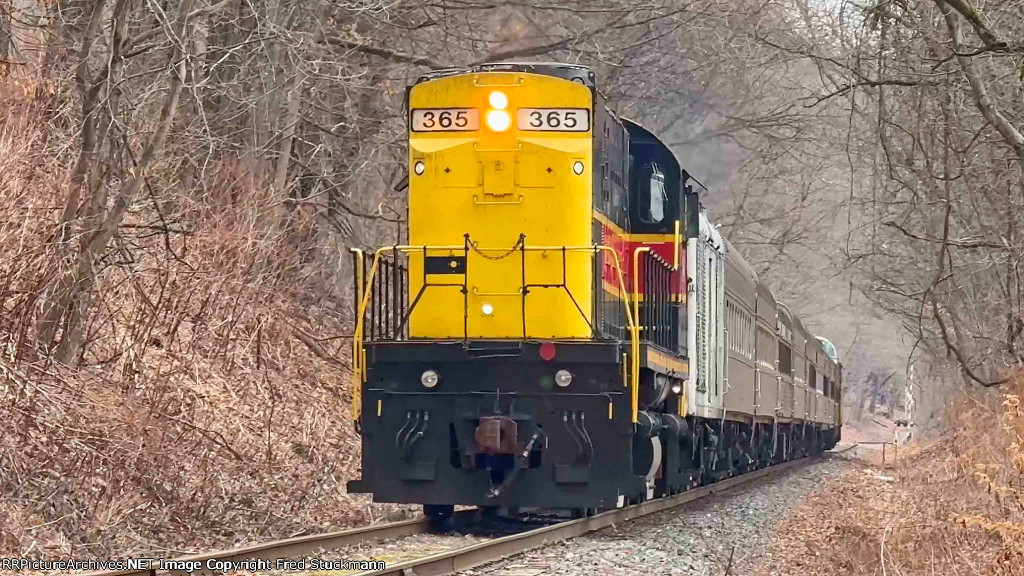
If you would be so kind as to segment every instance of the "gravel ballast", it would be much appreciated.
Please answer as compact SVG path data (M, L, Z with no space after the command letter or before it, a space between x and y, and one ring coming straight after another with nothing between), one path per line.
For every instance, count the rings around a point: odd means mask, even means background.
M747 573L774 537L775 524L821 484L835 478L849 464L841 459L825 457L770 479L761 480L667 511L615 526L571 540L557 543L465 572L466 576L525 576L617 574L672 575L715 575Z

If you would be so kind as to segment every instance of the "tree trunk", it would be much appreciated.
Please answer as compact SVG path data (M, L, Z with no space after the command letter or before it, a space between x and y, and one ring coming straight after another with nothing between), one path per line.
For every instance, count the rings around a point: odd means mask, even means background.
M143 185L146 171L150 167L172 126L183 84L186 60L183 56L188 41L186 32L187 16L195 0L183 0L172 34L184 44L173 47L169 63L168 91L161 109L157 127L136 164L104 213L107 202L102 184L94 189L86 216L80 221L78 247L73 257L64 259L56 290L51 293L38 334L38 340L53 353L54 360L69 364L80 351L91 293L97 279L96 264L106 251L108 244L122 221L126 210ZM87 80L88 68L82 59L80 66L81 80ZM65 218L72 218L73 207L70 200L65 209ZM101 10L104 0L96 0L93 10ZM76 165L75 175L89 171ZM89 159L80 158L80 162L91 163ZM61 338L57 344L58 329Z
M283 122L280 130L274 180L273 184L275 224L282 227L288 212L288 175L292 152L293 141L298 123L300 119L302 84L297 72L292 83L292 88L288 91L283 108Z
M4 4L0 3L0 79L6 77L9 72L9 68L11 64L12 32L10 15L7 10L7 8Z

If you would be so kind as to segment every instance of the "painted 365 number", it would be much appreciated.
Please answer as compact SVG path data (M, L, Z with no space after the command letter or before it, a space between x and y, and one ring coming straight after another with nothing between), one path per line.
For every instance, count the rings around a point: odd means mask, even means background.
M530 108L520 108L517 113L517 125L519 130L536 131L557 131L584 132L589 130L589 110L583 109L560 108L556 109Z
M479 129L479 111L475 109L413 109L411 116L412 130L417 132L430 131L474 131Z

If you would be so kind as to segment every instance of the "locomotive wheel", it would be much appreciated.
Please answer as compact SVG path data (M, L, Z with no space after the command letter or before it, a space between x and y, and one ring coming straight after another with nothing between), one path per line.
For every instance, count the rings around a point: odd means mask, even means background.
M482 519L493 519L499 517L501 511L501 507L497 506L478 506L478 510L479 514Z
M427 519L431 532L446 532L451 530L453 526L454 510L454 505L424 505L424 515Z
M585 518L593 516L597 514L597 508L572 508L571 511L571 519L578 519Z

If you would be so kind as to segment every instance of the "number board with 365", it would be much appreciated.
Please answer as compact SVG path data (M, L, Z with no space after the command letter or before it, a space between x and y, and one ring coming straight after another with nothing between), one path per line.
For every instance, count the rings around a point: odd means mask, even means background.
M564 108L520 108L517 112L517 126L519 130L530 131L552 131L585 132L590 129L590 113L589 109Z
M412 109L411 114L411 127L414 132L449 131L474 131L479 130L480 124L479 110L470 108L451 108L449 109Z
M565 108L520 108L517 112L517 129L524 131L546 131L585 132L590 129L590 113L589 109ZM412 109L411 114L411 129L415 132L456 131L475 131L480 129L480 110L469 108L449 108L447 109Z

